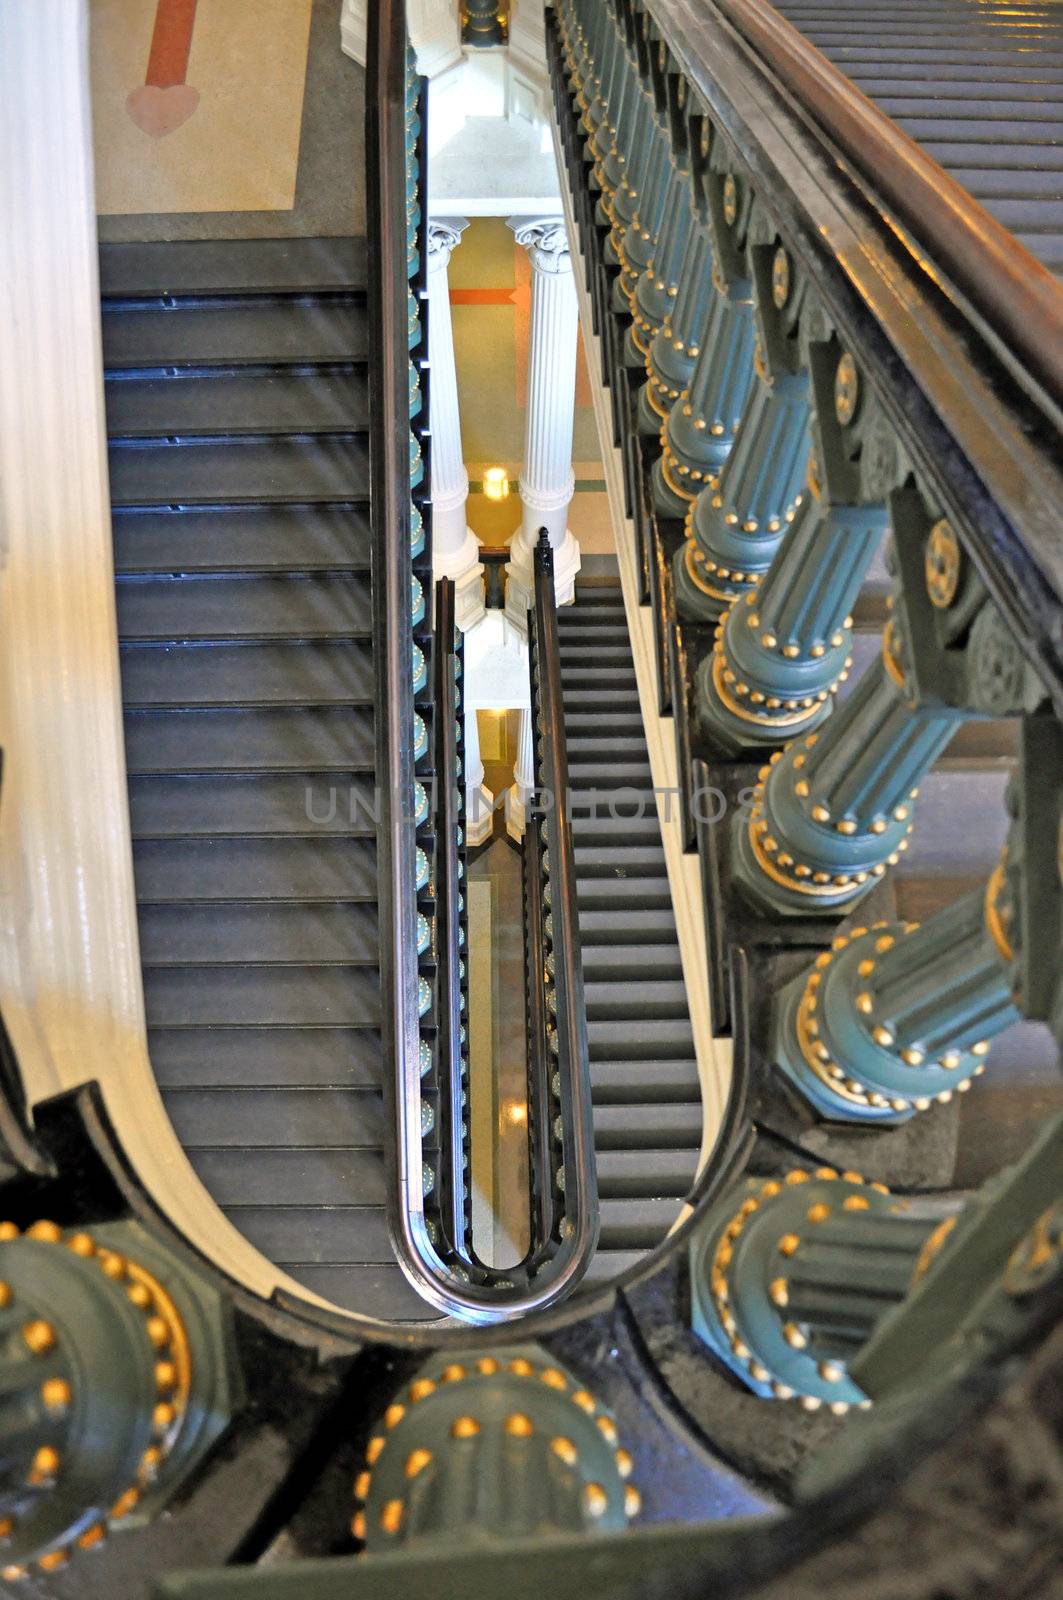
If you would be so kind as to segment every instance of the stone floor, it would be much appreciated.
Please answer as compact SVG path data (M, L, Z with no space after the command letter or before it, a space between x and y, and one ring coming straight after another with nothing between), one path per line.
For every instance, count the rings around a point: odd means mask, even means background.
M255 6L236 5L227 0L199 0L185 74L192 95L172 113L172 131L162 132L169 112L157 102L128 100L150 81L156 7L152 0L92 0L90 46L99 236L105 241L358 235L366 231L364 151L364 70L340 52L340 0L255 0Z

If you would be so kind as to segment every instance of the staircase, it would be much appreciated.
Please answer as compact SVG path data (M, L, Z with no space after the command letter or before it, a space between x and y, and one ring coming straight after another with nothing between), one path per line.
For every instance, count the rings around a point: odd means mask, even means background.
M574 843L601 1217L600 1243L586 1281L605 1282L633 1265L642 1253L658 1244L675 1221L696 1173L702 1133L702 1102L679 949L623 601L618 584L580 584L574 605L559 610L561 677L572 804Z
M375 764L364 240L330 239L111 245L102 248L103 333L119 633L135 874L150 1053L167 1111L200 1179L237 1229L266 1256L308 1289L348 1309L387 1319L430 1315L393 1260L386 1225L373 797Z

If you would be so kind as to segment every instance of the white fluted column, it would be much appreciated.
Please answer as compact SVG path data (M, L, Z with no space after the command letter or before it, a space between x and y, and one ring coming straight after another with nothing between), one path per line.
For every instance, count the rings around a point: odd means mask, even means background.
M518 242L528 251L533 268L533 283L524 463L520 478L520 491L523 508L521 528L512 540L506 614L518 626L526 629L526 614L533 595L532 555L541 528L546 527L554 554L554 577L558 605L571 602L580 562L579 546L567 527L567 513L574 489L572 452L578 336L578 307L572 274L572 263L563 218L550 217L534 219L513 219L510 223Z
M427 291L428 295L432 504L433 574L437 580L446 576L455 582L456 618L459 627L466 631L484 616L483 568L478 559L479 543L466 521L469 478L463 461L459 405L449 293L448 268L451 255L468 223L464 218L431 218L428 227Z
M464 768L466 803L466 845L476 847L490 837L493 826L494 795L484 786L484 765L481 757L476 709L471 708L466 711L464 721Z
M505 810L507 831L514 840L522 840L525 831L529 796L535 785L533 714L529 706L521 709L519 725L517 753L514 772L514 781L505 798Z

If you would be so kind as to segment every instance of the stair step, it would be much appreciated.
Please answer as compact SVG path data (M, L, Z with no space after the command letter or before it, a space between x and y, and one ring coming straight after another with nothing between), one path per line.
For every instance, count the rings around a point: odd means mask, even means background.
M576 811L577 798L573 797L572 827L574 840L577 846L610 847L616 852L618 863L622 861L627 847L638 846L660 845L661 835L655 800L651 792L646 792L644 805L636 809L632 800L615 806L618 815L613 815L608 800L604 801L593 815L589 810L589 802L585 801L583 810Z
M278 1029L265 1027L180 1029L149 1028L149 1053L157 1081L169 1100L168 1090L225 1088L282 1089L293 1084L337 1090L380 1090L382 1063L380 1034L378 1029L366 1026L355 1028Z
M615 918L623 918L625 922L634 913L650 910L672 912L671 894L667 877L618 878L614 877L586 878L579 883L580 911L606 910ZM674 919L672 925L674 938Z
M645 946L612 944L590 944L581 929L582 965L585 983L619 983L640 982L646 979L682 980L682 965L678 944L673 942Z
M135 841L204 837L217 839L238 836L323 838L340 835L375 838L373 781L366 775L300 773L272 775L146 775L129 779L132 830Z
M603 708L595 714L581 710L577 712L566 710L565 716L566 736L570 743L576 742L609 740L611 746L617 739L625 743L628 739L636 741L645 747L645 738L637 722L633 730L631 713Z
M631 731L628 723L629 732L616 732L610 742L610 749L621 762L648 761L647 747L641 728ZM601 761L603 752L595 739L585 734L575 736L569 735L567 741L569 765L576 761ZM566 715L566 732L568 719Z
M112 504L117 508L128 505L248 503L259 504L290 500L305 502L354 502L368 499L369 468L368 443L362 434L306 439L219 439L206 442L140 443L115 444L108 449Z
M375 968L336 966L169 966L156 969L144 965L145 1004L149 1026L190 1028L237 1026L316 1027L378 1026L380 1019L379 977Z
M652 1077L652 1064L660 1060L694 1058L694 1046L690 1023L684 1007L683 1016L629 1018L589 1019L587 1025L589 1060L626 1060L647 1062L647 1074Z
M365 1316L396 1322L426 1323L438 1320L438 1312L425 1301L410 1284L397 1264L371 1264L328 1263L324 1264L298 1264L287 1268L288 1273L307 1289L325 1299Z
M675 1197L635 1196L621 1199L602 1198L600 1205L600 1228L599 1247L607 1250L652 1249L669 1231L676 1221L680 1208L680 1201Z
M127 771L131 775L158 772L322 771L357 772L373 771L375 762L375 742L372 716L343 709L220 709L189 711L131 711L125 717Z
M384 1265L395 1262L389 1234L386 1207L355 1204L322 1208L307 1206L228 1207L229 1218L251 1244L281 1267L333 1262Z
M621 1275L638 1266L645 1254L644 1249L626 1250L612 1250L599 1247L592 1259L576 1293L589 1293L601 1286L611 1282Z
M361 237L172 241L100 244L100 290L105 297L140 298L186 297L199 295L308 293L366 288L367 276L366 240Z
M276 571L311 571L315 569L369 570L371 534L366 506L294 506L276 505L250 508L184 509L177 511L118 511L113 519L116 572Z
M250 300L223 300L199 303L190 298L165 307L104 304L102 318L104 370L142 371L195 365L332 364L364 360L367 354L367 315L364 300L354 295L338 295L318 299L292 300L262 297Z
M255 576L130 577L119 580L117 594L119 639L124 642L214 639L227 643L238 638L369 638L374 618L367 574L316 576Z
M566 721L570 717L591 716L596 713L617 712L631 717L638 724L641 714L637 688L615 687L608 678L604 686L586 691L565 688L563 699Z
M379 953L379 928L375 904L274 904L253 903L196 905L159 903L141 905L139 919L140 947L143 966L157 969L170 965L253 963L376 965Z
M561 668L563 695L567 703L573 692L592 696L605 685L612 689L625 689L637 700L637 679L629 657L625 659L622 653L588 652L574 648L561 652Z
M585 702L592 711L599 700L600 694L618 694L634 706L639 706L639 682L632 666L626 673L622 667L612 667L608 673L608 689L602 688L602 674L585 667L565 667L562 671L562 690L565 700L565 706L575 706L576 702Z
M631 669L631 640L626 640L618 646L605 642L589 645L582 642L570 645L563 640L560 644L560 668L564 679L572 669L587 672L621 672Z
M138 902L275 901L307 902L318 901L348 902L377 900L375 840L324 839L299 839L155 840L135 845L134 866Z
M595 756L578 752L569 758L569 773L574 788L593 789L604 791L623 789L652 789L652 774L647 756L643 761L619 759L608 763L601 755Z
M620 847L613 843L602 845L584 845L577 837L574 854L577 876L581 879L585 877L613 877L624 879L661 876L666 870L663 848L659 842L652 845L628 845Z
M664 979L647 975L634 984L627 982L590 980L585 983L585 1000L588 1023L601 1021L609 1023L627 1018L634 1020L679 1020L688 1018L685 986L682 979Z
M386 1164L383 1150L277 1149L264 1150L207 1150L196 1153L195 1171L218 1203L225 1207L289 1206L295 1208L358 1205L383 1208L387 1203Z
M181 1142L189 1149L341 1149L346 1151L382 1149L386 1137L383 1098L378 1090L354 1088L335 1089L297 1088L212 1088L168 1090L166 1108Z
M648 1098L655 1103L700 1103L700 1089L697 1065L694 1058L651 1062L596 1060L590 1066L593 1099L595 1104L640 1104Z
M156 439L173 435L274 435L364 432L368 425L367 379L364 369L335 371L327 374L267 371L261 374L192 371L165 378L109 378L105 386L108 435L112 439Z
M702 1109L700 1104L644 1103L595 1106L593 1115L596 1150L645 1150L684 1149L696 1154L700 1149L702 1133Z
M317 706L334 704L369 707L374 703L373 648L369 641L315 642L302 640L286 643L243 642L239 643L200 642L123 645L120 653L124 703L129 708L252 706Z
M622 603L584 608L580 607L560 608L558 612L559 635L569 639L574 637L591 636L597 637L599 633L622 633L627 636L626 612Z
M623 919L618 918L616 910L610 907L591 907L581 893L579 908L579 928L581 941L604 945L608 944L622 950L630 946L636 951L662 944L674 945L677 937L675 921L670 899L667 904L659 907L633 907L625 911Z

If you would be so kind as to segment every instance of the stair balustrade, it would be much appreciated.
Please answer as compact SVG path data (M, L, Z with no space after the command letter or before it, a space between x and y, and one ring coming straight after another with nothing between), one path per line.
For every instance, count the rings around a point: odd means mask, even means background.
M661 705L675 709L686 836L702 850L713 981L726 1029L735 948L748 947L774 999L767 1045L779 1087L816 1120L902 1125L916 1111L949 1101L983 1069L992 1036L1020 1017L1062 1024L1057 978L1062 896L1056 848L1013 826L1006 873L915 925L896 915L892 870L902 865L918 820L918 791L961 727L969 744L984 721L1014 720L1025 752L1013 803L1055 841L1063 776L1057 717L1063 702L1063 567L1045 508L1062 503L1057 421L1061 295L1042 268L915 146L782 19L754 0L724 0L725 24L685 0L557 0L547 33L556 113L643 577L656 617ZM1008 914L1022 922L1031 892L1047 936L1009 961ZM712 824L697 823L696 772L720 788L728 813ZM858 632L885 621L880 654L853 679ZM789 943L812 946L804 973L776 953ZM886 557L886 617L868 574ZM836 924L870 896L858 930Z

